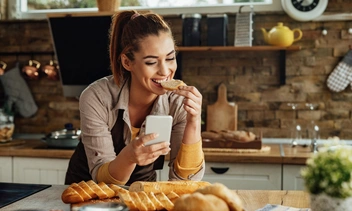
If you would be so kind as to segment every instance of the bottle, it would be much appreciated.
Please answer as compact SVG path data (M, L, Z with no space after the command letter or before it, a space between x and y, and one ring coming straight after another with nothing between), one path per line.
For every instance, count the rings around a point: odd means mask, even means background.
M1 107L0 109L0 142L7 142L12 140L12 136L14 131L15 124L14 126L14 116L5 112L4 111Z

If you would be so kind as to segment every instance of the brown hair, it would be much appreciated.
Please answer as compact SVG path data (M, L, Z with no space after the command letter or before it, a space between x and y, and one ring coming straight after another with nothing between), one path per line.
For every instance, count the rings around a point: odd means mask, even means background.
M139 44L144 38L150 35L156 35L158 36L160 32L168 32L172 36L171 30L168 24L164 21L162 17L154 13L150 13L140 14L133 10L129 11L122 11L116 14L112 18L112 22L110 30L110 58L111 68L114 78L115 84L120 85L122 81L130 75L130 72L124 69L121 63L121 55L124 54L132 61L134 60L133 52L137 52L140 48Z

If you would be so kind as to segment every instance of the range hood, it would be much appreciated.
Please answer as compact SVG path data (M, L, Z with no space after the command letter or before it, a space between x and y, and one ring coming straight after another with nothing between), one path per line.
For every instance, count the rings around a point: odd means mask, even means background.
M49 15L48 18L55 53L58 61L60 78L63 89L63 95L66 97L78 97L81 93L89 84L98 79L111 74L108 49L109 45L109 32L111 21L111 14L105 13L99 13L89 14L90 13L82 15L78 14L61 14Z

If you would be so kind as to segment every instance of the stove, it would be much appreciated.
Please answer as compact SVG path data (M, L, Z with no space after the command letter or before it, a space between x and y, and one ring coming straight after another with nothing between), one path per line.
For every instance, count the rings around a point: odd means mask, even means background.
M0 181L0 208L8 205L24 198L31 195L43 190L49 187L51 187L51 185L34 184L30 184L10 183L1 183Z

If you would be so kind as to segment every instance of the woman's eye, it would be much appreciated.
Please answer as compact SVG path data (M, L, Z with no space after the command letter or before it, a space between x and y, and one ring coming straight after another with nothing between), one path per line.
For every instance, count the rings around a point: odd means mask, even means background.
M170 58L166 59L168 61L176 60L175 59L175 57Z
M148 65L152 65L157 63L155 62L147 62L144 64Z

